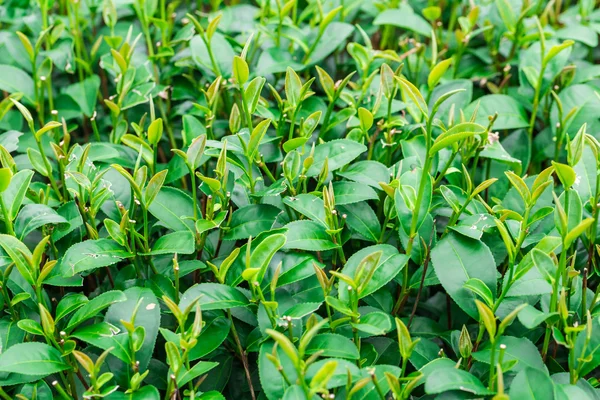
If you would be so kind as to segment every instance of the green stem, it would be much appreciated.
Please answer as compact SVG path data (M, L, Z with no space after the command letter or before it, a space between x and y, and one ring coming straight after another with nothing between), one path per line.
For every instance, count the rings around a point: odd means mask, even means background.
M15 231L14 231L12 219L11 219L2 194L0 194L0 206L2 209L5 225L7 229L8 234L12 236L15 236Z
M38 148L45 167L48 172L48 177L50 181L52 187L59 200L63 203L63 197L60 191L52 173L52 169L49 162L44 150L42 143L41 138L37 142ZM32 132L34 135L35 137L35 132Z
M265 173L272 182L272 183L276 182L276 179L263 161L261 161L261 162L259 165L260 167Z
M429 174L432 158L427 155L422 171L415 203L415 207L419 207L423 200L424 193L427 174ZM412 250L415 238L417 235L417 226L419 214L419 209L413 211L408 242L407 246L405 250L405 254L410 257ZM394 312L398 312L399 309L404 301L404 298L409 294L409 272L408 265L404 267L403 275L402 290L394 308ZM429 154L429 150L431 146L431 121L428 120L425 134L426 144L426 154Z
M540 99L539 99L545 71L546 66L542 60L541 71L536 84L535 89L533 101L532 112L529 123L528 134L531 142L533 136L533 132L538 111ZM542 58L544 55L544 50L542 47Z
M489 377L488 388L489 386L490 390L494 390L494 373L496 368L495 364L495 360L496 346L495 340L490 340L491 342L490 362Z
M211 44L207 38L203 35L202 34L202 38L205 44L213 69L213 71L217 77L222 75L219 67L214 56L212 49Z
M335 105L336 99L334 98L329 104L326 111L323 121L321 126L322 126L321 130L319 133L319 137L322 138L327 132L327 126Z
M307 64L309 60L318 43L319 43L322 36L322 32L320 31L316 38L311 45L311 46L305 55L303 61L303 63Z
M244 88L241 85L239 89L240 90L242 101L242 106L244 113L249 133L251 136L253 129L252 116L246 101Z
M299 109L300 108L296 108L292 114L292 116L290 120L290 126L288 136L288 141L293 139L295 123L297 112Z
M241 344L231 313L229 309L227 309L227 315L230 322L231 330L235 342L241 358L244 369L247 382L249 386L252 399L256 400L256 396L254 390L251 377L248 363L246 354Z
M387 214L385 218L384 223L381 229L381 234L379 238L378 243L382 243L385 236L386 228L390 218L389 214Z
M386 400L385 393L384 395L383 391L378 382L375 374L373 374L372 377L372 381L380 400Z
M442 170L436 179L433 184L434 187L438 185L444 177L447 171L452 164L455 158L458 153L457 151L453 151L450 157Z
M495 303L493 309L494 313L496 311L504 299L509 290L513 283L515 268L515 260L518 253L526 237L527 233L527 223L531 209L530 207L527 207L524 214L522 223L525 224L525 227L521 229L520 233L515 245L515 253L509 261L508 272L508 277L506 283L507 284L503 284L503 288L499 297Z
M0 389L0 397L5 400L11 400L11 397L7 395L5 391L4 391L1 386Z
M563 244L563 248L560 255L558 268L557 269L553 286L553 290L551 295L550 306L550 313L555 312L557 308L557 304L559 285L563 271L563 269L566 270L566 257L568 249L564 247L564 241ZM546 329L545 333L543 346L542 351L542 356L544 360L546 357L549 345L552 325L549 324Z
M194 172L190 167L190 171L192 190L192 194L193 204L194 210L193 208L194 216L194 221L198 221L198 215L197 196L197 192L196 177Z

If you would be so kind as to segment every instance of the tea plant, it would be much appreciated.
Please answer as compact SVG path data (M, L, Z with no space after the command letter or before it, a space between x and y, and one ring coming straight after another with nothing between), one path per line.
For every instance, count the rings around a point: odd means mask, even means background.
M598 216L600 207L600 68L597 64L600 13L594 0L537 1L295 0L222 1L6 0L0 4L0 308L0 398L5 399L348 399L599 399L600 309Z

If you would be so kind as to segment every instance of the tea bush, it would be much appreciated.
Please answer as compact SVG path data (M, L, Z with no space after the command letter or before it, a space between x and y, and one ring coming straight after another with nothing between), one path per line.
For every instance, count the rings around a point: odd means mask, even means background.
M600 314L598 219L600 204L600 72L598 46L600 11L593 0L497 0L493 1L353 0L160 1L152 0L6 0L0 3L0 210L0 399L270 399L579 399L599 400Z

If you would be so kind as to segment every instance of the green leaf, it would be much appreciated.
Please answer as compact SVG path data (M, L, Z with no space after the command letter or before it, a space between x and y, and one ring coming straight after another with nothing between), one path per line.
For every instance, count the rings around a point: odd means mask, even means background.
M54 348L44 343L31 342L29 343L17 344L2 352L0 356L0 371L5 372L29 375L45 376L72 368L68 364L64 362L60 352Z
M233 64L232 68L233 76L237 84L240 86L244 85L247 81L249 77L249 69L248 65L244 59L238 56L234 56L233 60Z
M301 94L302 83L297 73L290 67L286 68L285 83L285 90L286 98L290 105L294 106L298 105L301 100L300 96Z
M358 161L347 166L343 171L340 171L336 174L338 175L352 181L373 187L378 190L382 190L379 182L389 183L390 178L390 174L387 167L381 163L376 161Z
M333 188L336 205L346 205L365 201L378 199L377 193L371 188L355 182L340 181L333 183Z
M185 385L189 382L198 377L205 374L212 369L218 366L220 364L216 362L201 361L196 363L192 368L186 371L181 371L177 378L177 385L180 387Z
M451 128L437 137L429 151L429 156L432 156L440 150L449 146L454 146L455 143L472 136L481 136L487 133L487 129L482 125L466 122L455 125Z
M57 213L62 216L68 221L68 225L65 229L61 229L61 225L58 225L52 234L53 241L57 241L64 237L78 228L83 224L83 220L80 213L75 201L71 201L64 204L57 209Z
M562 43L554 46L553 46L549 49L542 62L542 64L546 64L555 57L561 52L565 49L568 48L574 44L574 40L567 40Z
M141 138L137 136L130 134L125 134L121 139L122 143L134 150L138 153L141 153L143 159L147 164L152 165L154 164L153 150L148 143Z
M353 317L357 317L360 315L352 310L351 310L347 303L336 298L329 296L328 295L325 299L328 305L332 307L334 310L338 311L347 316Z
M303 318L308 315L313 313L319 309L322 303L312 302L306 302L304 303L299 303L293 306L285 311L285 317L289 317L295 319Z
M373 114L368 110L361 106L358 110L358 115L360 123L361 128L365 131L367 131L372 127L373 123Z
M250 139L247 146L247 157L250 159L254 159L257 152L260 144L264 137L270 125L271 120L267 119L262 121L258 124L254 128L250 136Z
M60 270L64 276L73 276L78 273L112 265L126 258L134 256L112 239L99 239L97 240L87 240L76 244L69 248L66 252L60 263Z
M62 216L57 213L54 209L42 204L28 204L20 211L15 222L15 231L17 235L21 240L35 230L47 224L58 225L60 229L65 229L68 225L68 221Z
M360 317L359 322L350 324L364 334L378 336L384 335L392 329L392 323L389 315L383 312L372 312Z
M339 246L333 242L323 226L316 222L305 220L289 222L285 227L287 230L286 236L287 240L284 249L294 249L314 251L322 251L335 249Z
M494 303L494 298L490 289L486 286L484 282L479 279L475 278L471 278L467 280L463 286L468 289L475 293L482 298L489 307L492 307Z
M417 173L410 171L405 172L400 179L401 183L400 187L396 190L394 198L396 211L401 227L406 234L414 233L418 232L425 220L429 212L433 194L433 181L429 173L424 175L420 173L420 169L416 169ZM423 194L420 202L417 205L417 195L421 182L421 178L425 179ZM413 233L413 215L417 213L416 223Z
M193 139L191 143L186 152L187 161L192 170L194 171L200 166L202 161L202 157L204 153L206 142L206 135L203 134Z
M269 236L258 245L252 252L250 258L250 265L247 267L260 269L254 279L254 280L260 284L261 283L269 265L276 252L284 246L286 242L286 236L282 234L277 234Z
M145 190L144 197L144 203L146 207L150 206L160 191L163 185L168 172L168 170L163 170L154 175L150 180Z
M497 357L499 350L501 346L505 347L503 351L504 355L503 362L518 361L512 369L516 372L531 368L541 371L546 371L546 367L538 350L534 344L528 338L519 338L511 336L502 336L495 344ZM488 343L481 349L472 355L475 360L485 363L489 365L491 357L491 344Z
M319 175L327 158L328 166L330 172L339 169L348 164L367 150L366 146L348 139L337 139L319 145L315 148L314 155L314 159L313 163L309 169L307 175L310 177Z
M486 127L489 122L488 117L498 113L498 117L494 123L493 129L497 130L514 129L528 127L529 123L524 107L520 104L514 98L507 95L500 94L484 95L472 103L464 110L465 115L471 115L475 109L477 104L479 105L477 116L475 122Z
M526 328L530 329L534 329L542 323L550 319L558 317L558 313L545 313L536 309L536 308L528 304L518 315L519 320Z
M218 348L226 339L230 331L231 323L226 317L220 317L208 322L202 329L202 331L198 339L198 344L190 351L189 358L192 361L203 357Z
M552 164L560 181L565 189L571 188L571 187L575 182L577 177L575 172L571 166L562 163L552 162Z
M554 384L546 372L531 368L526 368L519 372L512 382L510 387L509 394L511 398L527 400L531 400L554 399Z
M121 321L131 322L135 310L135 321L134 325L137 327L143 327L145 333L141 347L136 353L136 361L140 361L140 369L143 370L147 368L153 353L161 318L160 311L160 305L156 297L149 288L133 287L122 292L126 298L125 302L120 302L112 305L108 308L104 321L126 330Z
M318 64L337 49L341 47L347 40L350 35L354 32L355 28L352 24L334 21L327 26L305 64L305 65L309 66Z
M226 77L232 76L233 59L235 55L232 46L224 35L219 32L215 32L210 41L210 45L212 49L219 49L213 52L218 72ZM207 47L200 35L195 35L191 40L189 46L191 51L192 59L198 67L210 74L211 76L218 75L213 69L213 68Z
M163 186L148 209L150 213L166 226L174 231L189 230L194 232L194 222L192 218L194 215L194 204L190 196L186 193L178 189Z
M304 400L306 399L306 395L303 388L301 386L297 385L292 385L286 389L285 393L282 399L285 400Z
M586 122L589 130L598 126L597 119L592 115L600 109L600 99L591 85L583 84L576 84L567 87L560 91L559 98L562 104L563 112L563 120L568 113L571 117L566 121L559 121L559 116L557 103L553 102L550 114L550 126L552 130L552 136L554 137L557 131L557 123L561 122L561 132L573 132L573 135ZM554 60L563 56L561 55Z
M437 84L446 72L450 66L452 62L451 58L439 62L439 63L432 68L430 73L429 73L427 82L430 90Z
M20 171L13 175L8 187L2 194L6 206L9 210L9 215L13 220L16 217L23 202L33 176L34 172L26 169Z
M71 313L84 305L88 302L88 298L82 294L73 293L65 296L58 304L55 311L55 322L57 322Z
M220 346L227 337L230 331L230 321L224 317L219 317L207 322L202 331L198 339L198 343L191 350L189 354L189 360L192 361L196 360L210 353ZM179 345L181 339L181 335L160 327L160 332L166 340Z
M267 80L263 77L258 76L251 81L247 86L244 93L244 96L247 102L249 110L253 114L256 110L258 103L260 99L260 95L266 81Z
M226 285L214 283L203 283L190 287L182 296L179 305L180 309L185 309L197 299L202 311L225 309L229 309L237 307L244 307L250 304L247 298L242 292L235 288L230 287Z
M0 193L4 192L9 186L11 180L13 175L12 170L9 168L0 168Z
M157 388L151 385L146 385L148 386L143 386L137 390L132 392L128 394L124 394L120 392L114 392L111 396L111 400L160 400L160 394Z
M577 225L576 227L569 231L565 238L565 244L566 248L570 247L573 242L577 240L577 238L581 235L595 222L594 218L586 218Z
M522 161L517 158L512 157L504 148L501 143L498 141L491 144L487 144L484 148L480 153L480 157L486 158L501 162L507 164L518 174L520 174L522 169L521 165Z
M227 216L227 212L222 211L217 214L213 220L209 220L199 219L195 222L196 232L199 234L215 228L220 226Z
M255 237L262 232L270 230L274 223L277 217L282 211L274 206L266 204L253 204L240 208L234 212L231 218L228 231L224 235L224 240L233 240L246 239L251 236Z
M342 215L346 215L346 223L352 230L357 232L366 239L372 242L378 242L381 235L381 226L379 225L379 221L375 213L371 207L367 202L359 202L361 203L356 203L345 206L340 206L338 207Z
M151 122L148 128L148 141L151 146L156 146L159 142L162 136L163 130L163 122L161 118L158 118Z
M45 177L49 177L52 173L53 169L51 164L46 165L40 152L32 148L27 148L27 154L28 158L34 170L38 172Z
M390 390L388 382L386 378L386 373L396 377L400 376L401 371L400 367L389 365L374 365L370 367L365 367L360 370L359 381L369 382L363 387L357 391L353 397L355 399L374 399L381 398L378 393L381 391L386 394ZM376 388L373 382L373 374L378 383L378 388Z
M18 320L17 326L22 330L28 333L35 335L43 336L44 332L42 326L36 321L29 319L23 319L19 321Z
M288 386L281 373L273 363L267 356L273 354L274 341L266 341L260 348L258 363L258 367L261 385L265 395L270 400L277 400L282 399ZM294 381L297 379L297 373L292 362L285 354L281 347L277 346L275 353L279 360L288 378Z
M576 174L581 179L575 181L573 188L578 192L581 199L585 202L591 199L596 190L596 160L593 151L586 145L583 150L582 156L578 163L573 167Z
M193 233L189 231L182 231L178 232L175 232L162 236L156 241L152 247L152 251L148 253L140 253L146 255L176 254L192 254L195 250L195 239Z
M425 101L418 88L411 83L407 80L403 78L399 78L396 76L395 78L399 83L403 93L406 96L414 103L425 117L429 117L429 110L427 105Z
M481 396L490 395L494 393L486 388L475 376L466 371L453 368L445 368L441 369L437 369L436 372L428 377L425 382L425 393L433 395L455 390L467 392L471 395L476 395Z
M476 295L464 287L465 283L472 278L476 278L480 280L487 286L494 297L496 293L496 269L493 256L489 248L481 241L470 239L455 233L449 233L434 247L431 253L431 260L437 276L445 290L460 307L474 319L478 319L478 312L474 302Z
M353 277L357 270L362 260L366 257L377 252L382 252L375 269L372 278L358 296L362 298L376 291L395 278L406 265L408 258L405 254L400 254L394 246L383 244L364 248L353 254L348 260L341 272L348 276ZM338 292L340 299L346 301L348 300L348 285L340 280Z
M359 370L356 363L345 359L335 358L330 358L317 361L308 366L306 373L306 379L310 381L325 364L331 361L335 361L337 365L332 377L327 383L326 388L331 389L345 385L348 379L348 373L353 377L351 378L358 380L359 376Z
M123 292L119 291L113 290L101 294L82 305L73 315L70 319L66 329L67 332L69 332L83 322L98 315L103 309L107 308L113 304L123 302L127 300L127 298Z
M575 229L582 221L583 214L582 209L583 211L582 203L577 192L573 190L569 190L569 195L568 197L569 203L567 207L566 203L567 197L565 192L563 192L558 200L555 197L555 211L554 218L557 229L560 235L566 237L567 234ZM566 223L564 227L563 224L561 213L565 212L568 208L568 215L564 215Z
M0 65L0 90L5 91L11 94L14 93L22 93L29 104L34 104L36 99L34 86L34 82L30 75L23 70L10 65Z
M497 9L503 21L505 26L509 32L514 32L516 25L517 21L517 17L514 12L511 5L508 0L496 0L495 3Z
M332 333L323 333L317 335L311 340L306 349L306 354L313 354L319 351L323 352L319 354L323 357L334 357L355 360L359 358L358 350L352 341L341 335Z
M19 240L12 236L4 234L0 234L0 246L10 258L11 261L14 262L17 269L23 278L31 285L35 285L36 283L30 264L26 258L32 259L32 255L28 248Z
M597 351L600 347L600 320L596 317L590 321L591 326L586 326L586 329L578 334L577 337L574 348L575 354L583 355L583 350L586 349L584 357L589 357L583 365L581 365L581 373L583 377L597 370L598 366L600 366L600 352ZM588 333L587 329L591 329L591 337L588 342Z
M402 28L416 33L427 38L431 37L431 27L429 23L419 15L415 13L407 3L403 3L397 8L389 9L385 10L378 15L373 22L374 25L390 25Z
M286 197L283 199L283 203L288 206L314 221L320 223L327 228L328 226L325 220L325 216L324 203L322 199L312 194L303 194L305 193L292 197Z
M99 75L93 75L81 81L70 85L65 89L64 93L72 99L79 107L81 111L85 116L90 117L94 114L97 102L100 85L101 81Z
M450 80L438 85L432 90L428 105L430 109L434 110L437 103L437 109L435 116L441 120L446 121L449 116L452 109L456 110L465 109L471 101L473 96L473 84L471 80L465 79L457 79L455 80Z

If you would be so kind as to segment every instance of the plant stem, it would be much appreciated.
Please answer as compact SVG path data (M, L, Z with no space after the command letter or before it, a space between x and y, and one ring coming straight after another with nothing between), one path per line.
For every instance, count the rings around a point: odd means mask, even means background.
M0 192L0 206L2 209L2 211L6 228L9 235L14 236L15 236L15 232L13 227L13 223L8 211L10 210L8 210L4 201L3 195Z
M555 312L557 308L557 304L559 284L564 270L566 270L566 257L568 249L564 247L564 241L563 244L563 248L560 255L558 268L557 269L550 302L550 313ZM543 346L542 351L542 356L545 361L546 358L550 340L551 329L553 325L549 324L546 329L545 333Z
M489 377L488 386L490 390L494 390L494 375L496 367L495 364L496 342L491 337L490 339L491 344L490 357L490 362Z
M431 147L431 122L428 118L425 134L426 144L426 159L421 174L415 205L412 216L409 236L407 246L404 253L409 257L411 257L414 240L417 235L417 226L420 212L418 208L421 204L423 200L423 196L425 188L426 180L431 164L432 158L428 155ZM394 314L397 313L404 302L409 293L409 273L408 262L404 268L403 275L402 290L394 308Z
M60 201L63 202L63 197L60 191L52 173L52 169L44 150L41 138L38 140L36 140L40 154L47 172L48 172L48 177L51 185L55 193ZM34 135L35 137L35 132L32 132Z
M227 313L231 326L231 332L232 334L241 358L246 377L246 379L250 389L252 399L256 400L256 396L254 390L252 382L248 363L247 356L241 344L231 313L229 309L227 309Z

